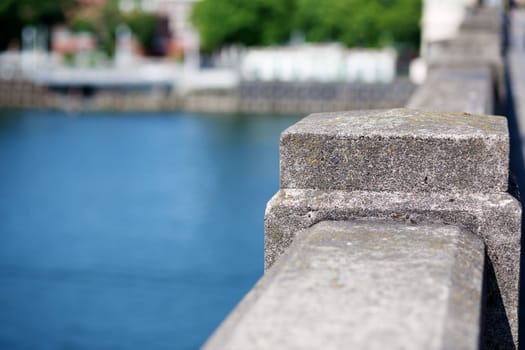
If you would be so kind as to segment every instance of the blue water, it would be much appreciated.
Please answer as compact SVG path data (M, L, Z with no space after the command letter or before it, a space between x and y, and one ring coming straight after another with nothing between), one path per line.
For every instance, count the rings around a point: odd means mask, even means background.
M261 117L209 116L168 113L89 113L73 115L54 111L2 111L0 115L0 349L194 349L199 347L261 275L263 271L263 219L265 203L278 188L278 140L280 132L299 118L292 117Z

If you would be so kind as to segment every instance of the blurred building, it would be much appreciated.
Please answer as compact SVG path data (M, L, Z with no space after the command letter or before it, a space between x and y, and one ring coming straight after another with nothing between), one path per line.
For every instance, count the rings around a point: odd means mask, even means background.
M61 54L75 54L77 53L95 50L96 46L96 41L93 34L85 32L79 33L73 33L64 26L58 26L53 29L51 35L51 48L53 52Z
M392 82L396 76L396 70L397 52L392 49L375 50L371 49L347 49L337 44L326 44L324 45L302 45L298 46L249 49L244 56L241 62L241 75L244 80L251 81L257 80L264 81L307 81L330 82L364 82L368 83L381 82Z

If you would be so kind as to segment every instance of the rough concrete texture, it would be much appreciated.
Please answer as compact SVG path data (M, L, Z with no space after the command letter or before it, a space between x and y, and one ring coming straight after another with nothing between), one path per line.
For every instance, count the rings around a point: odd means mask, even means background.
M346 191L303 189L281 189L268 203L265 218L265 265L267 270L292 242L297 232L325 220L347 220L358 217L372 217L381 218L418 225L423 224L454 224L465 228L481 237L487 248L488 263L484 342L487 348L500 348L511 349L517 343L518 319L518 287L520 252L521 206L512 196L505 192L484 194L480 193L394 192Z
M281 188L301 188L350 190L425 192L434 191L506 191L508 178L508 138L507 123L505 117L472 115L461 113L437 113L406 109L358 111L312 114L284 131L281 137L280 160Z
M476 114L492 114L494 111L494 104L493 97L494 91L492 73L489 65L485 64L477 67L470 65L467 67L448 67L444 66L433 69L429 74L424 84L420 86L412 96L406 106L412 108L430 110L436 112L447 112L452 111Z
M480 238L461 228L449 225L414 225L373 220L325 221L299 233L289 249L222 325L204 349L418 349L478 349L480 336L484 254L484 246Z

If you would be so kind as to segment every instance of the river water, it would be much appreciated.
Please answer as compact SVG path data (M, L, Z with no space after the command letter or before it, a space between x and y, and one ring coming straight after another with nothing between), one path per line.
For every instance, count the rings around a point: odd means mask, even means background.
M265 204L278 188L278 134L299 118L295 117L251 117L165 113L84 113L72 115L62 111L0 111L0 349L197 349L263 273L263 218Z

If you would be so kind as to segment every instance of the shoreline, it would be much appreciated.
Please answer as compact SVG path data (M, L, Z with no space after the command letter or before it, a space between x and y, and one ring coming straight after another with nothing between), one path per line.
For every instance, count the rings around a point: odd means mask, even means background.
M91 87L50 89L22 79L0 80L0 108L39 108L75 111L169 111L207 113L248 114L281 114L285 115L358 109L394 108L405 105L417 87L405 77L400 77L390 83L325 83L303 82L242 82L237 88L223 89L194 90L183 95L164 89L105 89L95 90Z

